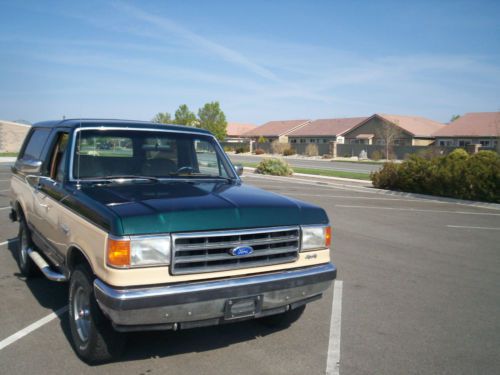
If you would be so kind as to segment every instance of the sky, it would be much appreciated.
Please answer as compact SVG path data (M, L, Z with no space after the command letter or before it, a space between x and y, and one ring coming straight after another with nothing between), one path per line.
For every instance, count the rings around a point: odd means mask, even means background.
M422 116L447 123L453 114L500 110L500 1L297 1L291 0L253 1L20 1L0 1L0 119L36 121L79 117L149 120L158 112L174 112L180 104L187 104L195 113L205 103L218 100L229 122L260 124L273 120L354 117L383 113Z

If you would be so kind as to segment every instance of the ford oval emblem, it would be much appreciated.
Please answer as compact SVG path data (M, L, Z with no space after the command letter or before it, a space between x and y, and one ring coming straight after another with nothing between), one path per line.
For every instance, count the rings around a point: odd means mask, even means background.
M251 254L254 250L252 247L248 246L240 246L230 250L230 254L234 256L243 256Z

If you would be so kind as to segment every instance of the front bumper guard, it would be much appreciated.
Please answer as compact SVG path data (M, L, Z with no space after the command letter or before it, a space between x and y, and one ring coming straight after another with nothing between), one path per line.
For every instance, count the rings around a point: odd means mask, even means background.
M287 311L319 298L336 277L337 270L332 263L272 273L211 281L184 283L145 288L124 289L114 288L97 279L94 282L95 296L100 307L113 323L117 330L124 331L189 328L221 324L228 321L225 312L228 301L233 299L259 296L260 308L251 318L255 318Z

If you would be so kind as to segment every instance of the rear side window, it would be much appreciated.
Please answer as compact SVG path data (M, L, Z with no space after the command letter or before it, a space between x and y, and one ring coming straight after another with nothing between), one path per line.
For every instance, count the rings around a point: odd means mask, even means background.
M32 133L30 138L25 148L22 158L28 160L39 160L43 149L50 133L49 129L35 129Z

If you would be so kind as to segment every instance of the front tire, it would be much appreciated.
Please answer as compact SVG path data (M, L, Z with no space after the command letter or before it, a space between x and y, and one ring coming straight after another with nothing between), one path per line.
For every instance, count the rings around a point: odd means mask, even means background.
M33 248L33 243L32 243L30 230L28 228L24 217L20 217L18 238L19 240L17 256L17 260L19 268L23 276L27 278L34 276L37 272L37 268L33 261L28 254L28 250Z
M104 316L97 303L94 295L93 286L93 282L94 278L88 267L79 264L75 269L71 276L69 290L69 321L73 347L78 356L84 361L90 364L96 364L106 362L116 357L121 353L125 343L123 335L115 331L111 325L111 322Z

